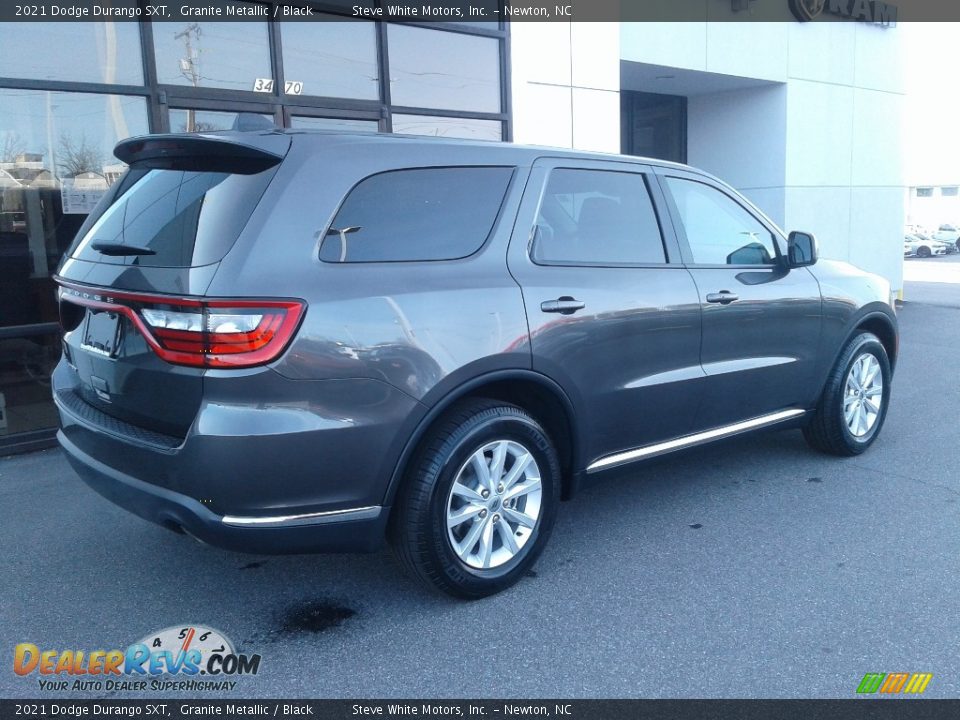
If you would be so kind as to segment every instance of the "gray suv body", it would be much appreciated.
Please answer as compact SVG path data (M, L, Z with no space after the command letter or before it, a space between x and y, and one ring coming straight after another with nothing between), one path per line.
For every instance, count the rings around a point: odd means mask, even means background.
M535 559L549 536L558 504L588 478L639 460L755 429L800 426L813 446L839 455L860 453L877 437L886 412L899 335L886 281L844 263L818 260L813 236L783 233L746 199L717 179L688 167L644 159L490 143L312 132L276 131L134 138L118 145L116 155L131 167L86 222L57 274L65 350L52 382L61 420L60 441L77 473L99 493L142 517L222 547L259 552L373 551L388 537L404 565L432 586L467 598L493 593L515 581Z

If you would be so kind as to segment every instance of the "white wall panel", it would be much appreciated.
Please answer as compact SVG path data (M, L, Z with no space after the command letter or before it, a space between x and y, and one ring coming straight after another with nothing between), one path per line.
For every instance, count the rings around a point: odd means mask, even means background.
M569 85L571 81L570 22L524 22L511 23L511 69L514 82L530 82Z
M856 28L854 23L844 22L814 23L798 23L789 24L789 49L788 76L794 78L848 85L852 85L854 81Z
M770 85L761 87L690 97L688 101L688 162L720 177L735 187L774 187L783 185L785 173L786 89L784 85Z
M851 214L851 190L848 185L841 187L789 187L785 189L785 216L784 229L788 232L792 230L799 230L811 232L818 238L821 257L848 262L849 254L850 220Z
M516 143L572 147L572 100L570 87L526 83L519 87L515 87L514 102L514 140Z
M856 88L854 92L854 104L852 138L852 159L851 182L853 186L903 186L905 172L903 155L901 151L904 141L902 120L905 96L879 91Z
M697 70L706 70L707 56L706 36L708 23L700 22L668 23L658 22L643 23L622 23L620 32L621 44L621 59L660 65Z
M710 72L784 82L787 78L789 37L787 24L776 22L716 22L707 24L707 57L706 70Z
M792 80L788 85L787 96L786 185L821 186L849 186L851 179L853 108L853 87L800 80Z
M572 60L572 85L576 87L610 90L620 92L620 33L618 24L605 22L581 22L571 24L570 37Z
M616 153L620 152L621 137L620 132L620 107L619 92L578 88L573 88L573 147L582 150Z

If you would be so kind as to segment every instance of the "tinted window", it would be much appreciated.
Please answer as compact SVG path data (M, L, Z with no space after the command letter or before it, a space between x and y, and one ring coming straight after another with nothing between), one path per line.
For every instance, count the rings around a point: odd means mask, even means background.
M513 169L501 167L471 167L400 170L374 175L362 181L350 192L336 216L321 247L320 259L331 262L365 262L457 259L468 256L481 247L492 230L506 191Z
M132 169L121 183L119 196L96 220L71 252L73 257L96 262L145 266L184 267L205 265L219 261L233 245L274 174L276 167L251 175L243 175L230 173ZM136 246L154 254L118 255L116 245ZM93 248L109 245L112 249L105 254Z
M680 218L695 263L702 264L764 265L774 263L777 256L773 236L761 222L726 194L704 183L671 177L667 181L678 210Z
M615 264L664 263L665 257L661 235L652 203L643 176L635 173L566 169L558 169L551 172L541 204L537 220L538 227L533 256L537 263L580 264Z

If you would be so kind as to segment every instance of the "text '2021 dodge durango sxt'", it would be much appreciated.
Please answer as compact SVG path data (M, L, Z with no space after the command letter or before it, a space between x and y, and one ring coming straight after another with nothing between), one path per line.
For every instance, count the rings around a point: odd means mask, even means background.
M436 589L470 599L505 589L528 570L548 540L561 500L605 470L752 430L795 427L819 450L843 456L864 452L885 422L899 336L887 281L844 263L818 260L815 238L799 231L787 236L730 186L690 167L644 159L480 142L280 130L132 138L114 151L129 168L83 225L57 274L64 352L52 384L61 419L60 442L78 474L103 496L149 520L218 546L255 552L370 551L387 539L409 572Z

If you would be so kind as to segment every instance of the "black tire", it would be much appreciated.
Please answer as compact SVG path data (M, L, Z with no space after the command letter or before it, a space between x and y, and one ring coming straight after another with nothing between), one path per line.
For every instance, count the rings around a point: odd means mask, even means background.
M960 239L959 237L955 244L958 252L960 252Z
M830 373L815 412L803 430L805 439L814 448L823 452L840 456L853 456L861 454L874 442L882 427L888 410L891 387L891 372L889 360L884 347L877 337L871 333L863 332L855 336L848 342ZM844 416L844 400L847 377L853 364L865 353L873 355L879 363L883 386L880 408L873 426L864 435L857 437L849 429Z
M931 257L931 249L925 246L922 246L917 249L916 254L919 258L927 258Z
M390 544L400 563L414 576L432 588L460 598L475 599L491 595L510 587L529 570L548 540L556 515L560 494L561 472L557 453L549 436L534 418L522 409L499 401L480 399L468 399L455 405L432 426L412 462L397 497L388 530ZM446 520L449 493L459 471L476 451L495 440L509 440L520 444L535 460L540 469L541 489L539 518L525 542L511 559L496 568L478 569L470 566L457 555L448 536Z

